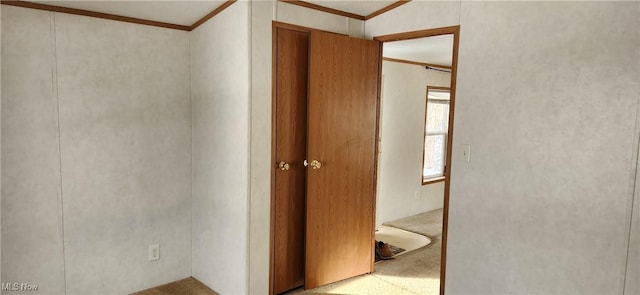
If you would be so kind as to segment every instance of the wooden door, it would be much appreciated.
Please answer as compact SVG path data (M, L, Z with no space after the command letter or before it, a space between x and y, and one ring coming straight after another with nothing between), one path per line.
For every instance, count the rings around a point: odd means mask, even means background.
M310 162L314 160L321 162L319 169L314 169L311 164L307 171L307 196L305 290L369 272L373 269L375 167L379 73L380 61L380 42L351 38L347 36L314 31L311 34L310 46L307 156Z
M276 294L304 285L304 278L305 187L306 169L302 164L306 157L307 125L307 102L308 56L309 33L280 28L276 28L276 63L275 138L276 161L274 165L275 173L275 210L274 243L274 282L273 289ZM284 167L279 166L281 162L286 163Z

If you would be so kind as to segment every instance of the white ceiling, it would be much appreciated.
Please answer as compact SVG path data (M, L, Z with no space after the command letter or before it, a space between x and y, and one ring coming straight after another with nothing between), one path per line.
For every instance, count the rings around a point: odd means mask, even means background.
M40 3L78 9L118 15L187 26L191 25L227 1L225 0L209 0L205 1L175 0L168 1L156 0L123 1L113 0L109 1L101 0L60 1L50 0L48 1L33 1ZM394 42L388 42L384 44L383 55L385 57L451 66L452 62L452 55L453 39L452 35L439 36ZM314 0L308 2L327 7L365 16L396 2L395 0L389 1L354 0L339 1L333 0Z
M47 1L35 0L29 1L45 4L91 11L111 14L180 25L189 26L197 21L216 8L223 4L226 0L209 0L203 1L181 0L139 0L133 1L111 0L89 0L61 1L51 0ZM354 0L312 0L308 2L318 5L364 16L368 15L396 2L395 0L390 1Z
M191 25L224 3L226 0L186 1L179 0L167 1L155 1L151 0L137 1L106 1L85 0L81 1L32 1L39 3L98 12L149 20L187 26Z
M385 57L428 63L451 66L452 65L453 49L453 35L446 35L391 42L385 42L383 46L383 56Z
M385 1L357 0L348 0L344 1L328 0L313 0L311 1L305 1L307 2L326 7L343 11L364 16L366 16L398 1Z

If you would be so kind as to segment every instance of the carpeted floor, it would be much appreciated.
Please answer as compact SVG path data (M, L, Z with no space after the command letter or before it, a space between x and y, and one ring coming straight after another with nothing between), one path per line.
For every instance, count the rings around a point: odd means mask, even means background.
M184 279L175 282L145 290L131 294L132 295L218 295L218 294L199 281L192 277Z
M441 236L442 232L443 209L438 209L431 211L422 213L386 223L384 225L390 226L406 230L412 232L424 235L430 238Z
M360 276L309 290L296 289L286 294L333 294L366 295L385 294L430 295L439 293L439 287L441 243L442 209L423 213L384 224L424 235L430 238L432 242L426 246L399 256L392 260L387 260L376 263L374 273ZM164 285L132 294L133 295L219 295L192 277Z
M357 295L366 294L370 295L382 294L430 295L439 293L439 287L442 221L442 209L439 209L394 221L385 224L428 236L433 241L428 245L390 260L383 261L376 263L374 273L345 280L310 290L297 289L286 294L344 294Z

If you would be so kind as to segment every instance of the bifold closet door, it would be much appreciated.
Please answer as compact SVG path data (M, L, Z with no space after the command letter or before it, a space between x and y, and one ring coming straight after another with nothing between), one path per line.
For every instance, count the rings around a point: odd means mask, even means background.
M375 160L380 54L380 43L376 41L351 38L343 35L312 31L310 45L307 157L310 163L307 172L305 290L369 272L373 270Z
M306 169L302 163L306 158L307 124L307 102L308 56L309 33L279 28L276 31L276 75L275 138L276 162L274 166L275 172L275 216L274 239L274 282L273 289L276 294L304 285L304 263L305 185Z

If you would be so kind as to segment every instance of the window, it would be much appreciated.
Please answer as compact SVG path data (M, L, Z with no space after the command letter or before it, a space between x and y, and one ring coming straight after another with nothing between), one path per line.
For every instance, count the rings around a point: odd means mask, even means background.
M446 152L448 135L450 97L450 88L427 86L427 96L424 139L423 168L422 176L423 184L443 180L446 170Z

